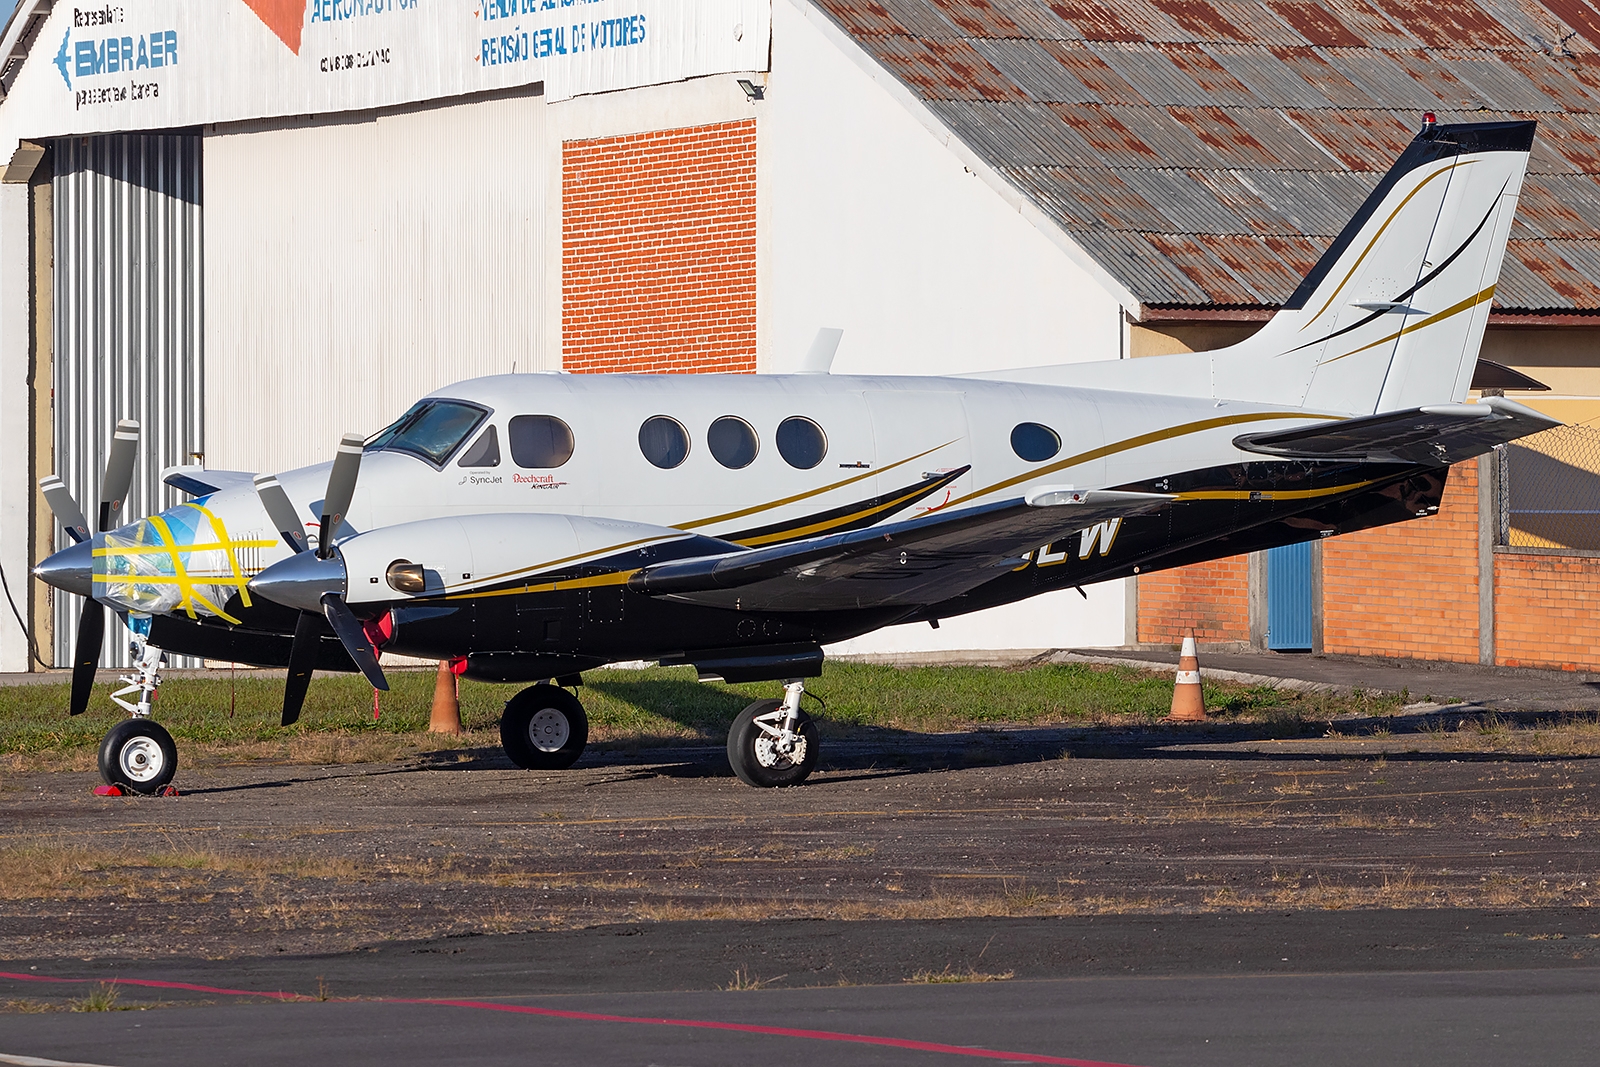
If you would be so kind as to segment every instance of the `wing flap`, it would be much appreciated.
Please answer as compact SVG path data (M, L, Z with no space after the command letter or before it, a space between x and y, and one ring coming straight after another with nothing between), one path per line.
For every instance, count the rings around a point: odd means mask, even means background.
M1487 397L1475 404L1444 404L1328 422L1292 430L1245 434L1233 439L1236 448L1280 458L1444 465L1459 462L1490 451L1494 446L1560 425L1559 421L1503 397Z
M663 563L635 573L627 583L635 591L701 605L760 611L821 611L930 603L963 593L1024 562L1021 555L1068 532L1155 509L1171 501L1170 495L1042 487L1021 498L953 512L933 512L914 519L781 546Z

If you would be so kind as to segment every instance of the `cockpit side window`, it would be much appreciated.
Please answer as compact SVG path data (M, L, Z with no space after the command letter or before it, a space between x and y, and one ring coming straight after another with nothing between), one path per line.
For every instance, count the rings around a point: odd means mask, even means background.
M496 427L491 424L480 436L477 441L464 452L457 465L461 467L481 468L498 466L500 462L500 452Z
M437 466L443 465L449 457L489 414L486 410L475 405L453 400L428 400L415 405L405 416L370 439L365 446L366 451L386 450L404 452L418 456Z

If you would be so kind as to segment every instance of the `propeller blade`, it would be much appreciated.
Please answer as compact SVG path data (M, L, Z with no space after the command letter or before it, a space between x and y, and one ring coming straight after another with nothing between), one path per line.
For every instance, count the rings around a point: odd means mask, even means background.
M79 715L87 709L95 679L105 625L105 609L96 599L86 598L80 617L73 662L71 695L69 709L71 716Z
M317 658L319 637L315 614L301 613L298 618L291 647L281 720L281 725L286 727L294 724L299 718Z
M327 619L346 650L374 689L387 691L389 686L378 662L378 655L360 622L348 606L336 593L326 593L321 599Z
M140 425L136 420L118 420L102 481L98 530L105 531L114 528L116 519L121 510L132 482L140 435Z
M296 553L304 552L308 548L305 530L292 503L275 476L271 474L259 474L253 479L258 496L272 522L289 547Z
M333 538L350 505L356 485L365 439L357 434L347 434L342 439L332 466L324 499L317 553L320 558L328 558L333 549Z
M39 486L52 512L61 523L75 543L82 543L90 538L90 527L81 509L60 477L53 474L40 479Z

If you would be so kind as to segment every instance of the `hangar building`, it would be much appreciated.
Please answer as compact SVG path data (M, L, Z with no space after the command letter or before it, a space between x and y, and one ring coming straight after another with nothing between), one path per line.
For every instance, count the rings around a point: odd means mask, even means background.
M341 431L378 429L422 393L470 375L516 371L781 371L796 367L819 328L842 328L836 372L950 373L1152 354L1225 344L1265 321L1399 153L1426 110L1442 119L1534 116L1542 129L1484 353L1507 368L1485 387L1553 386L1536 405L1575 422L1596 415L1600 273L1600 11L1524 0L1420 5L1404 0L447 0L131 0L94 7L20 0L0 47L0 456L0 566L46 660L66 661L76 609L22 576L59 536L33 484L57 469L80 500L92 498L114 419L140 418L147 448L127 507L140 514L182 499L160 476L172 464L273 471L329 458ZM851 650L1159 643L1190 622L1208 639L1280 646L1293 625L1310 648L1539 663L1550 624L1508 609L1548 586L1574 611L1600 578L1592 546L1537 516L1577 516L1594 477L1581 436L1529 458L1556 495L1517 510L1515 458L1460 471L1441 517L1305 548L1291 558L1245 557L1070 593L850 643ZM20 627L0 621L0 670L25 670L30 658ZM1433 612L1437 639L1416 640L1418 611ZM1600 637L1600 619L1562 628Z

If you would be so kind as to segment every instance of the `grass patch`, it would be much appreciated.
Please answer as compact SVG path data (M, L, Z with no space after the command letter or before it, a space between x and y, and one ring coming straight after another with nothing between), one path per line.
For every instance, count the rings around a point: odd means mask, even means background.
M378 762L421 751L498 747L497 725L504 703L523 687L464 681L460 689L463 736L426 734L435 676L434 671L395 670L377 722L371 715L371 688L358 676L319 676L312 682L300 723L287 729L278 726L283 680L264 671L237 678L172 678L161 688L155 717L182 743L222 757L308 763ZM836 736L870 728L934 732L1003 725L1147 725L1162 719L1171 706L1172 678L1126 668L1071 664L1010 668L949 666L901 668L874 664L832 663L807 688L827 704L819 719L824 733ZM750 701L776 694L775 683L740 685L700 684L691 668L589 671L580 694L591 722L591 740L600 744L721 743L734 716ZM123 716L106 698L111 686L97 686L88 714L71 719L66 713L69 685L0 686L0 756L52 756L56 764L87 770L103 732ZM1288 733L1339 714L1397 711L1399 698L1335 697L1216 682L1207 687L1208 702L1223 721L1257 721Z
M122 1010L118 1004L120 993L114 982L102 982L86 995L71 1005L71 1010L77 1012L94 1012Z
M955 971L947 964L943 970L937 972L928 970L918 971L904 981L908 984L931 984L982 983L1008 980L1016 976L1014 971L995 973L980 972L973 969L965 971Z

